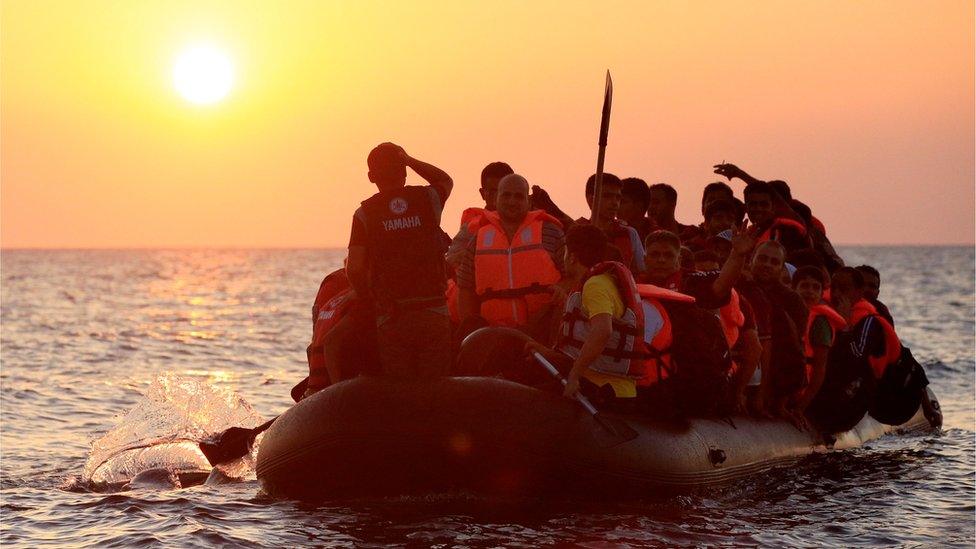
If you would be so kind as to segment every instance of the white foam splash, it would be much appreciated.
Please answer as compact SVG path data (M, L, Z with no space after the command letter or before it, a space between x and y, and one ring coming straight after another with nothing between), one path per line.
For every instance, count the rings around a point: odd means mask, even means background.
M165 373L157 377L147 391L144 399L122 417L119 424L93 443L82 477L85 481L100 484L114 484L126 482L139 473L151 469L160 468L179 473L210 471L210 466L197 443L204 438L235 426L250 428L260 425L263 420L240 395L232 391L198 380L185 378L173 373Z

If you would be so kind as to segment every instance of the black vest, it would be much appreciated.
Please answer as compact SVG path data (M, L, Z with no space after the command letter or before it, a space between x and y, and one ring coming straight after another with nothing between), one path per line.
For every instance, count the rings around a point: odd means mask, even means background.
M370 267L371 288L378 301L397 301L421 299L443 298L446 290L446 276L445 261L446 245L439 224L440 217L435 205L432 187L406 186L393 190L383 191L362 202L362 216L366 229Z

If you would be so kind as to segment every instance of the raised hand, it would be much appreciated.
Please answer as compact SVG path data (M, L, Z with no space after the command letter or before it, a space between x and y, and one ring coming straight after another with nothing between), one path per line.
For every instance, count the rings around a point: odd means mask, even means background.
M756 226L748 227L748 221L744 220L741 224L732 227L732 253L742 256L745 256L752 252L757 243L756 235L757 231Z
M396 149L398 153L397 157L406 165L410 159L404 148L394 143L390 142L385 142L380 145L385 146Z
M531 188L531 193L530 197L533 208L546 210L549 207L554 207L555 205L548 193L544 189L537 185L533 185Z
M725 177L731 181L732 179L737 177L741 179L744 179L743 175L747 174L742 169L735 165L730 163L722 163L713 166L714 170L714 173Z

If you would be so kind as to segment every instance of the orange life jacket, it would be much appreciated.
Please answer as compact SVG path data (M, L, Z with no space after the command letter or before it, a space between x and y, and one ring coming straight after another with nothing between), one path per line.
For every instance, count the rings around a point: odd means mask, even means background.
M725 305L718 309L718 317L722 326L725 337L730 348L734 346L738 339L740 330L745 323L745 316L741 309L739 292L732 288L729 302ZM684 273L680 269L663 281L661 289L666 288L682 295L677 291L680 287Z
M471 207L465 209L461 215L461 230L473 236L482 224L482 219L487 210L483 208ZM460 322L458 307L458 297L459 291L454 276L448 279L445 295L451 320L456 324Z
M797 231L801 237L807 237L807 231L806 226L802 223L793 219L780 217L775 219L769 228L762 232L757 239L757 243L763 242L769 240L780 240L774 236L781 230L787 228L791 228Z
M476 233L476 244L474 260L475 290L481 301L481 314L492 326L524 326L531 316L552 300L548 287L560 281L561 275L549 253L543 246L543 225L547 222L561 226L558 220L541 210L533 210L528 213L516 232L513 240L509 242L497 212L486 212L472 223L481 223Z
M462 227L471 225L472 222L475 222L481 218L488 210L481 208L471 207L464 210L461 215L461 225Z
M728 344L730 349L734 347L739 337L740 330L745 322L745 317L740 305L740 298L738 292L732 288L730 301L719 309L719 318Z
M340 268L330 273L322 280L312 307L312 318L313 328L318 318L319 310L338 293L345 289L351 287L344 268Z
M873 356L868 357L869 363L877 379L881 379L887 367L901 359L902 346L893 326L877 312L876 308L864 298L853 304L850 325L855 325L866 317L871 315L882 327L884 332L885 348L885 354L879 357Z
M661 282L660 288L666 288L673 291L678 291L681 285L684 273L680 268ZM646 280L648 278L645 274L641 276Z
M820 303L809 308L809 310L806 333L803 336L804 354L808 359L812 357L814 352L810 339L810 335L814 321L817 317L822 316L826 318L831 330L832 341L837 331L845 329L848 326L846 320L830 306L824 303Z
M877 309L868 301L862 298L853 304L851 311L851 325L855 324L867 316L878 314Z
M326 277L321 284L313 309L314 318L312 339L307 349L307 356L309 368L308 384L309 388L320 389L329 385L329 381L324 352L324 341L325 337L345 315L352 301L352 288L343 268Z
M810 337L814 321L817 317L822 316L826 318L831 331L831 342L835 338L837 331L847 329L847 323L845 319L831 307L825 303L821 303L809 308L808 320L807 322L806 331L803 335L804 355L807 359L806 366L806 378L808 385L812 378L813 372L813 366L810 361L814 354L814 349L810 341Z
M600 355L589 367L597 372L632 379L640 385L650 385L667 378L670 374L672 366L670 351L672 340L671 321L660 300L674 300L686 302L695 302L693 297L647 284L637 285L629 269L619 262L603 262L590 269L583 281L601 274L610 274L614 280L625 308L624 314L619 318L612 318L612 333ZM588 314L582 309L582 292L577 290L568 298L560 332L561 340L558 348L573 358L578 357L589 332Z

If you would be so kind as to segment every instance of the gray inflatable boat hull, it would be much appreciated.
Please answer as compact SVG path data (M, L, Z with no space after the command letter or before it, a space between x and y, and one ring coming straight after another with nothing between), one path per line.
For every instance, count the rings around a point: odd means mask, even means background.
M445 378L423 383L362 377L337 384L304 400L280 416L262 439L255 468L264 491L273 496L313 501L330 498L454 491L508 495L573 494L640 497L675 492L741 478L828 448L817 434L801 431L783 421L737 417L722 419L694 419L679 427L638 418L613 417L611 421L628 425L633 439L607 429L570 399L496 378ZM930 429L920 411L907 423L895 427L883 425L866 416L853 430L838 434L832 450L854 448L888 433Z

